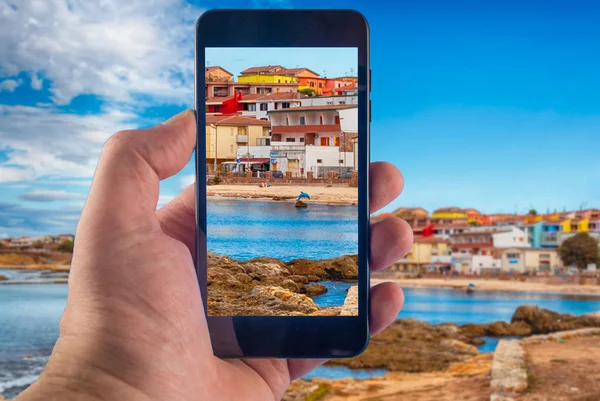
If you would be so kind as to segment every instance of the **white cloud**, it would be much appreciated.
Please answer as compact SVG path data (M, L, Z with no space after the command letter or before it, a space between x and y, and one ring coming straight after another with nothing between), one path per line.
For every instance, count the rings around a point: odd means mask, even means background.
M11 79L7 79L0 82L0 92L3 91L13 92L19 85L20 84L17 80Z
M160 208L164 206L174 199L175 197L174 195L168 194L160 194L159 197L158 201L157 208Z
M118 0L88 1L78 0L34 0L30 1L0 0L0 14L3 20L0 32L0 69L9 77L14 77L22 71L31 72L33 89L41 88L40 73L48 82L55 104L68 104L73 97L82 94L96 94L109 101L129 102L135 94L145 94L179 103L191 103L193 88L193 49L194 23L200 13L199 9L181 0L134 0L125 2Z
M110 109L96 115L77 115L63 113L53 108L43 108L0 105L0 136L2 145L10 150L6 152L8 160L0 166L0 182L24 181L43 176L76 177L92 177L103 142L113 133L119 130L132 127L127 121L137 116L117 109Z
M31 87L36 90L38 90L42 89L43 85L43 79L41 79L37 73L33 73L31 76Z
M186 176L182 176L179 181L180 185L180 188L183 189L187 188L190 185L194 183L196 179L195 175L184 175Z
M63 190L32 190L24 194L20 195L20 199L28 201L39 202L45 202L64 201L81 199L85 199L87 197L80 194L68 192Z

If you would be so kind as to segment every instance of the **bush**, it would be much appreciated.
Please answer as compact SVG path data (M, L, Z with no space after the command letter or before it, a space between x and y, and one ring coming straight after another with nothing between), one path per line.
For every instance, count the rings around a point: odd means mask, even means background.
M220 177L219 176L215 176L213 179L213 181L215 185L220 183L221 181Z
M74 246L74 242L72 241L63 241L58 247L58 251L72 253L73 251Z

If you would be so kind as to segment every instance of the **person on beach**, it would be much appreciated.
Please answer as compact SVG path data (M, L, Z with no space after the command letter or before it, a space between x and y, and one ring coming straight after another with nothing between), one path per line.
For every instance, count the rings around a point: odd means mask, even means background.
M181 401L216 400L280 400L291 381L307 373L326 361L269 359L220 360L213 355L194 265L195 253L195 208L193 183L167 205L156 211L160 181L179 172L191 157L196 137L194 112L188 110L153 128L118 132L103 147L91 188L78 225L69 283L68 301L60 325L60 335L46 367L38 380L15 399L20 401L73 400ZM412 234L409 224L393 217L372 224L370 269L379 271L404 256L412 246ZM394 283L382 283L371 288L370 331L374 336L394 321L403 304L403 291ZM402 190L403 180L399 171L388 163L372 163L371 168L370 213L375 212L396 198Z

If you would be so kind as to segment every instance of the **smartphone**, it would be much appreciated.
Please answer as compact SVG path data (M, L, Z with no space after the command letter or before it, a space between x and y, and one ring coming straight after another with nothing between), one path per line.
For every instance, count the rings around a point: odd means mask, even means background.
M369 207L368 200L370 103L369 28L364 16L353 10L211 10L197 20L195 38L195 105L197 112L196 186L197 228L197 272L215 356L224 357L340 358L356 356L368 345L369 285L368 253L369 247Z

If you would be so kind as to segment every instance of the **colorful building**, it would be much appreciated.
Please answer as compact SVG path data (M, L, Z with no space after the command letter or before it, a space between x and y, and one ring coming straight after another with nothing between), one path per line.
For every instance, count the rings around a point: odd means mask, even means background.
M231 162L236 161L238 151L238 147L245 147L260 144L262 139L269 136L269 122L236 115L222 115L220 116L206 115L206 160L209 173L213 173L225 162Z
M233 80L233 74L223 68L219 66L206 66L205 69L205 78L206 82L224 82Z
M508 272L512 271L518 273L541 272L547 272L553 274L556 269L562 269L563 265L556 249L538 248L507 248L500 250L500 255L502 263L502 270Z
M315 177L331 171L337 172L341 170L345 171L354 168L353 145L352 136L343 131L340 115L346 111L350 111L350 115L345 114L348 121L357 121L358 110L356 105L340 105L338 106L306 106L275 110L268 112L271 122L271 135L272 157L271 170L291 172L293 176L304 176L305 173L312 172Z
M541 241L544 224L544 220L538 220L538 221L524 225L524 229L526 234L528 244L534 248L542 248Z
M242 71L238 77L238 82L242 83L298 83L299 81L297 77L292 74L288 73L288 70L279 65L274 66L266 66L252 67Z
M411 250L406 256L395 263L391 269L397 271L416 273L427 269L436 267L439 262L435 265L433 261L441 256L450 256L450 251L449 242L443 239L432 237L415 237Z
M253 82L235 82L231 81L221 82L208 82L207 80L205 87L205 98L208 99L232 96L236 93L240 93L244 95L253 94L264 94L290 92L295 94L298 90L298 83L275 83Z
M468 219L467 213L463 209L456 207L446 207L444 208L440 208L435 210L431 216L435 219Z

